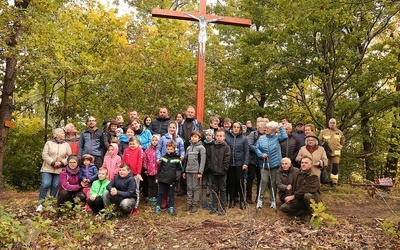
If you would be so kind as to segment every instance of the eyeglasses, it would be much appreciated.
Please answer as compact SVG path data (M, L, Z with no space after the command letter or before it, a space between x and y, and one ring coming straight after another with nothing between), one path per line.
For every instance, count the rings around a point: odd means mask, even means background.
M96 122L96 120L89 120L89 122Z

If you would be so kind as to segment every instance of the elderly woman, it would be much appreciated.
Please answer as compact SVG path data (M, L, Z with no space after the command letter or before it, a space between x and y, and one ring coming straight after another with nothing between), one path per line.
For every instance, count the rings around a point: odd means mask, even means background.
M59 175L63 167L67 166L67 160L68 156L72 153L70 145L65 141L65 134L64 130L60 128L56 128L53 132L53 139L46 142L42 153L43 163L42 167L40 171L42 175L42 181L39 193L39 199L41 202L36 209L37 212L40 212L43 208L43 204L45 199L47 195L48 189L51 188L50 193L50 197L55 197L57 193L59 185Z
M306 146L301 147L297 156L296 159L297 162L300 162L303 157L306 156L310 157L312 159L312 163L311 174L318 175L316 176L320 177L322 167L327 166L328 162L327 156L325 151L323 147L322 146L318 146L318 138L315 134L311 132L306 137Z
M266 124L266 129L264 135L260 136L255 145L255 152L258 158L259 164L260 169L261 167L261 174L260 195L257 202L257 208L261 208L265 194L267 183L270 188L270 207L276 209L276 200L273 198L276 197L277 188L276 183L276 175L281 164L282 155L280 143L284 141L288 138L286 131L283 125L279 125L276 121L271 121ZM276 133L279 127L280 134Z
M72 154L78 154L79 146L79 141L80 137L77 133L77 130L75 126L71 123L70 123L66 125L64 129L65 131L65 141L69 144L71 148Z

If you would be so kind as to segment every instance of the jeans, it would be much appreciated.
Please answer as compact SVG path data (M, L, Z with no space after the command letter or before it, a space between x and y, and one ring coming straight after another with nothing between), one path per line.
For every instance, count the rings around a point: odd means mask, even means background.
M169 208L174 207L174 190L175 186L170 184L164 183L158 183L158 193L157 202L157 206L161 206L162 205L162 201L165 194L168 194L169 199L168 204Z
M59 174L45 173L44 171L42 174L42 181L39 193L39 200L41 200L43 202L47 195L48 189L51 188L50 191L50 195L51 197L55 197L57 193L59 185Z
M226 207L226 185L227 175L211 175L212 194L211 205L212 211L214 211L218 210L218 205L220 202L221 210L219 211L225 211Z

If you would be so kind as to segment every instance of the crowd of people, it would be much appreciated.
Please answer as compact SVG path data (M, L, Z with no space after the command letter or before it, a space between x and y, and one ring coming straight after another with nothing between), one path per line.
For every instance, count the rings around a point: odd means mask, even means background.
M275 210L279 204L282 212L299 216L309 216L312 212L311 201L320 202L320 186L328 173L328 183L333 187L337 186L341 150L344 144L344 134L337 128L335 119L330 119L328 128L323 130L316 137L314 125L297 122L294 129L287 119L282 118L279 123L262 117L257 118L255 128L250 120L243 125L228 118L210 117L208 128L203 128L203 124L195 119L195 108L189 105L184 113L176 114L175 119L171 119L167 107L159 108L158 118L152 120L149 116L140 121L137 111L131 110L128 123L124 124L123 116L117 115L115 119L104 120L102 129L97 128L97 119L90 115L87 119L87 128L78 135L76 127L72 124L67 124L64 129L55 128L52 139L46 142L42 153L43 163L41 170L42 180L39 195L40 202L35 211L42 211L49 190L50 197L56 198L58 208L68 201L74 205L77 201L85 205L87 210L97 215L105 208L113 204L123 213L137 215L140 200L154 207L155 214L161 213L165 208L172 215L176 214L175 195L186 196L186 205L181 210L191 213L196 213L200 207L214 214L224 215L228 208L233 209L238 203L241 210L255 203L258 210L263 207L268 188L269 206ZM113 215L109 213L105 218L109 218Z

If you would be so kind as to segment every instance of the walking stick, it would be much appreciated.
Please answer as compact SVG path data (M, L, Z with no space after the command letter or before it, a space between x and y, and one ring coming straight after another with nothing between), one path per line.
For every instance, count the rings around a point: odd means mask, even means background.
M276 200L274 189L272 181L272 178L270 166L268 162L267 161L267 166L269 174L270 183L272 196L273 204L271 206L275 211L275 213L277 213Z
M262 184L263 176L263 172L265 165L265 161L267 160L263 159L263 163L262 168L260 171L261 171L261 178L258 192L258 196L256 208L256 213L258 210L258 209L262 208L261 192Z

